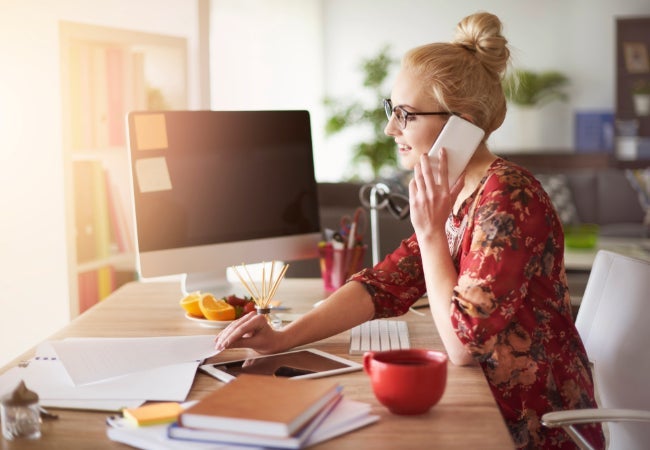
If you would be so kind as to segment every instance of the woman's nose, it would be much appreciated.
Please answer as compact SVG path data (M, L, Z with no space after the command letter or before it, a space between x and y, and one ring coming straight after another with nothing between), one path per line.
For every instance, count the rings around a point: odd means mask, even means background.
M399 127L395 126L396 122L394 119L394 115L391 115L391 116L386 125L384 129L384 133L388 136L394 136L400 131Z

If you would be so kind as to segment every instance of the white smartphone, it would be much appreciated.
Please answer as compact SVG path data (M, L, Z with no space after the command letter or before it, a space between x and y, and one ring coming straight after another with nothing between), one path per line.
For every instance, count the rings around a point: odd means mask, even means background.
M444 147L447 152L448 172L449 186L452 187L465 168L481 141L485 133L481 128L458 116L452 115L445 125L429 152L429 156L437 161L440 149Z

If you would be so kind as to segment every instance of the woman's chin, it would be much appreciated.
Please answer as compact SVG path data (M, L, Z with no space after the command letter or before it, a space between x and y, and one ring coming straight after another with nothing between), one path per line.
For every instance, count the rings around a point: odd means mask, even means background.
M413 170L414 166L415 166L415 162L412 157L413 153L404 154L400 153L400 157L398 159L399 164L400 168L404 169L405 170Z

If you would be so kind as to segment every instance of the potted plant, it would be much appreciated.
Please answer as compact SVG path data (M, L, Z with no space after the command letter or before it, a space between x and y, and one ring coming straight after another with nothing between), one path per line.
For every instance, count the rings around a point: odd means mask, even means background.
M512 143L516 145L518 151L535 151L545 141L543 107L555 101L565 101L569 98L565 90L569 82L568 78L563 74L557 71L549 71L535 72L528 70L517 69L510 73L503 81L504 93L508 102L513 107L508 110L507 120L514 131Z
M516 105L526 107L538 107L555 100L567 101L568 96L564 90L569 81L565 75L556 71L534 72L520 69L513 72L503 80L504 93L508 101Z
M635 112L637 116L644 116L650 114L650 80L643 79L637 81L634 85L632 89L633 99Z
M369 100L367 105L360 100L344 101L326 97L325 102L326 108L330 114L326 122L325 132L327 136L333 135L351 127L361 127L367 129L370 133L369 138L356 144L353 148L352 165L369 164L374 177L378 178L385 168L394 168L397 163L396 149L393 139L385 135L383 131L387 121L383 106L381 101L388 91L385 82L391 66L396 62L389 54L389 47L384 47L376 56L363 60L361 66L364 74L363 87L369 92L362 97Z

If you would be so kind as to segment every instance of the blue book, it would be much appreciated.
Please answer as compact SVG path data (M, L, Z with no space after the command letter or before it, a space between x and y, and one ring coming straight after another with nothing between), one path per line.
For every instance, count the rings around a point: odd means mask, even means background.
M603 152L612 153L614 150L614 139L615 135L614 124L614 113L607 111L581 111L575 113L575 148L578 153L584 153Z

